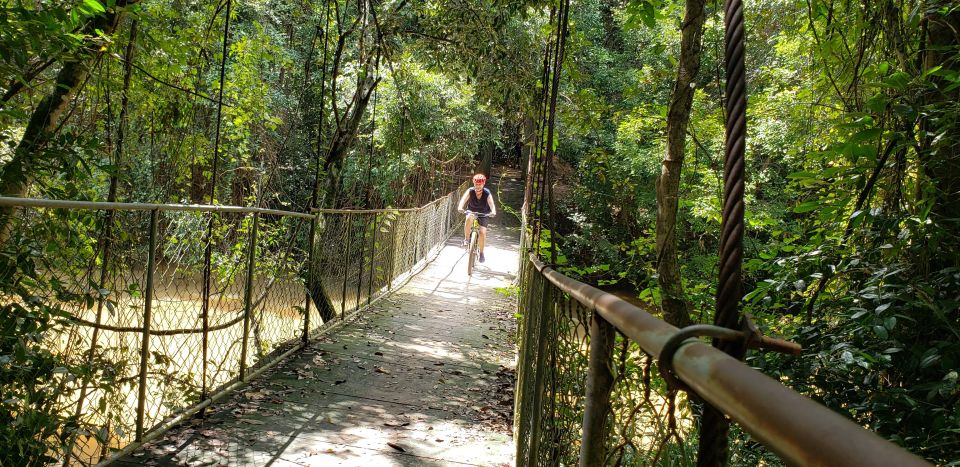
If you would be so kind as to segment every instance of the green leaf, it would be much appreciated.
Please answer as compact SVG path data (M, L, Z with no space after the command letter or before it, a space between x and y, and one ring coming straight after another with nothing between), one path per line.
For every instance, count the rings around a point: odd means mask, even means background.
M899 71L892 74L883 80L882 84L888 87L898 90L905 90L910 81L910 75L901 71Z
M812 200L814 201L809 201L801 203L793 208L794 213L804 213L816 210L821 206L819 200Z
M86 12L95 13L99 14L100 13L105 13L106 11L103 5L97 0L84 0L83 4L84 4Z
M852 136L848 141L848 143L856 143L873 140L880 136L882 133L882 129L878 128L868 128L857 133Z
M921 368L927 368L931 366L940 360L941 356L936 353L932 353L921 360L920 365Z

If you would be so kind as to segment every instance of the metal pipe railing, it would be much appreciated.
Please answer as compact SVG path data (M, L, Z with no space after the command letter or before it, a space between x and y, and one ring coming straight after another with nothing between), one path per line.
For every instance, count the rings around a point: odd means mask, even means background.
M153 210L166 211L210 212L225 213L257 213L265 215L289 216L310 219L314 218L312 214L297 212L251 207L186 204L165 204L80 201L9 197L0 197L0 206L5 207L57 208L66 209L76 209L128 211L149 211Z
M726 414L754 437L790 465L874 465L927 466L931 464L816 402L807 398L717 349L695 340L681 345L673 357L673 367L680 379L700 397ZM616 296L570 278L544 265L533 253L529 259L534 268L554 286L603 318L654 358L658 358L665 343L679 330ZM585 413L581 463L587 460L583 456L588 455L590 459L603 459L596 451L604 440L592 435L596 429L587 430L591 421ZM587 388L607 386L605 374L593 367L607 363L590 357ZM588 390L587 398L605 397ZM587 408L593 403L588 399ZM595 377L603 380L592 381Z

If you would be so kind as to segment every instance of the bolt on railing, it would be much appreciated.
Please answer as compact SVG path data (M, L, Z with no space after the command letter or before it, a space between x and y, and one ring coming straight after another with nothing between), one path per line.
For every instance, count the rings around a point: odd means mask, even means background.
M89 464L124 454L188 416L204 408L306 344L308 337L376 300L430 258L454 230L452 214L458 197L455 191L420 208L369 210L321 210L308 214L267 209L223 206L105 203L0 197L0 205L19 208L18 230L3 248L5 254L28 259L8 280L30 286L26 299L6 292L2 302L54 311L66 319L42 341L66 368L86 363L93 372L62 380L56 410L77 416L77 428L69 428L62 464ZM211 262L208 292L201 281L207 237L203 232L211 221ZM202 363L199 349L206 346L210 355Z
M546 266L532 254L524 261L519 280L521 288L518 306L522 315L515 416L516 465L685 465L691 456L685 443L696 436L692 411L653 369L662 352L676 350L671 361L675 375L696 397L716 407L788 465L878 465L923 466L929 463L714 348L693 339L670 343L678 329L613 295L576 281ZM790 348L787 343L753 335L753 342L763 347ZM723 327L708 332L737 334ZM682 335L699 335L696 328Z

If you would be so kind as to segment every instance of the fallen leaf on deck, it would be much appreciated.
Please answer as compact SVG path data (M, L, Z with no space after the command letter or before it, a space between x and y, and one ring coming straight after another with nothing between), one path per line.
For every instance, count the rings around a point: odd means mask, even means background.
M400 452L406 452L406 449L405 449L399 445L391 442L387 442L386 444L390 447Z
M241 421L249 424L258 425L264 425L265 423L264 421L252 419L241 419Z
M375 372L385 374L389 374L391 373L387 370L380 367L375 367Z
M338 380L333 383L335 385L343 384L344 383L348 381L345 379L343 380Z

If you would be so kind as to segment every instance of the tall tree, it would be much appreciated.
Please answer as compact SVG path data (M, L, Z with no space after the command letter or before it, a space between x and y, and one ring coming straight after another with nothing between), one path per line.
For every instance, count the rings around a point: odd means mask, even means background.
M685 154L686 136L695 88L695 82L701 63L702 36L705 17L704 10L704 0L685 0L685 15L682 23L680 56L676 80L672 91L667 120L667 136L666 151L656 189L657 197L656 241L658 282L661 290L663 314L666 321L680 327L692 324L688 305L684 295L677 250L676 230L679 199L680 178Z
M956 107L960 98L960 85L944 77L956 77L960 71L960 57L957 52L960 45L960 10L953 1L932 1L927 7L927 46L923 58L924 71L935 74L931 88L925 97L925 104L935 110L923 118L922 126L926 129L921 145L930 151L923 164L924 175L930 179L935 188L934 205L931 212L937 216L939 221L960 226L960 110Z
M36 175L34 170L44 148L54 135L56 130L61 124L61 116L70 104L71 98L83 85L86 81L93 63L97 61L108 48L105 42L114 31L127 7L136 4L140 0L118 0L114 6L89 20L79 32L86 38L86 45L80 49L76 55L64 60L61 68L56 77L53 88L34 110L11 160L0 169L0 195L21 197L25 196ZM0 244L5 243L11 233L13 208L5 207L0 210Z

